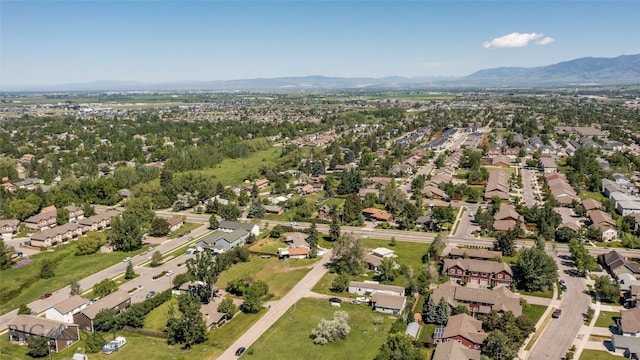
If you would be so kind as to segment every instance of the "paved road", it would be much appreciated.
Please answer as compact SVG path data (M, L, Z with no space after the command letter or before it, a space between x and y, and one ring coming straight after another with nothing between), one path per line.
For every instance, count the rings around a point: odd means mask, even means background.
M325 253L322 259L318 261L302 280L286 295L278 301L273 303L265 315L264 315L223 353L218 359L235 359L235 351L241 346L248 348L270 327L296 302L310 293L312 288L327 272L329 268L327 265L330 260L332 252L330 250Z
M157 292L163 291L167 289L171 286L171 277L153 280L152 277L164 270L173 270L176 275L187 270L185 265L178 267L178 263L186 261L188 255L182 255L168 262L157 268L152 269L138 266L148 261L149 254L142 256L134 256L131 260L134 266L135 271L141 275L122 286L125 291L137 287L140 289L132 294L132 302L140 302L144 300L148 291L153 290ZM107 278L114 278L125 273L127 263L121 262L78 281L83 290L91 289L97 283ZM34 312L40 313L54 305L66 299L70 296L70 287L67 286L54 292L52 296L46 299L39 299L27 304ZM157 250L164 254L187 243L189 238L185 236L184 237L166 241L156 247ZM17 309L0 317L0 331L3 331L17 314ZM206 227L202 226L193 230L191 235L194 239L208 232Z
M567 285L567 291L563 293L562 299L559 306L562 311L560 318L552 320L534 345L529 354L528 359L536 360L543 359L561 359L573 343L581 327L584 323L583 314L586 313L590 303L590 296L586 293L587 289L585 279L580 277L570 275L572 270L575 270L574 262L556 257L560 273L560 278L565 280ZM568 255L567 251L560 251L560 255Z

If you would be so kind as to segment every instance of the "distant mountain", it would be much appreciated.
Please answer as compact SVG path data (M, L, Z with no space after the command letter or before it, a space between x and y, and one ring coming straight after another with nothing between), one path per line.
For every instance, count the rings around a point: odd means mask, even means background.
M384 90L423 89L443 89L458 87L561 86L592 85L617 85L640 84L640 54L619 56L615 58L599 58L587 57L546 66L529 68L519 67L504 67L481 70L464 77L431 77L409 78L396 76L380 78L353 78L313 76L245 79L222 81L191 81L150 83L127 81L102 81L44 86L1 86L0 91L10 92L27 91L51 92L96 91L224 91L310 91L359 89Z
M599 58L587 57L546 66L529 68L515 67L505 67L481 70L458 80L457 82L472 85L521 85L538 86L542 85L551 86L588 84L611 85L636 84L640 83L640 54L635 55L625 55L614 58Z

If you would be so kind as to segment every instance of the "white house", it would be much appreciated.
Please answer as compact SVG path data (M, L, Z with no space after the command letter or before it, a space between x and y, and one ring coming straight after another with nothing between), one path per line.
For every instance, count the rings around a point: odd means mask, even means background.
M58 303L49 308L45 312L45 318L72 324L74 324L73 315L81 311L88 306L89 302L84 298L77 295L74 295L69 298Z

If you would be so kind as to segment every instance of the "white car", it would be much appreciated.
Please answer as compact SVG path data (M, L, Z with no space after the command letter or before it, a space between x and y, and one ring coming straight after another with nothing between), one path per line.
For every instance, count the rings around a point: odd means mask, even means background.
M129 262L131 259L131 257L125 257L127 258L123 259L123 262Z
M170 270L166 272L166 276L170 276L174 274L174 271L172 270Z

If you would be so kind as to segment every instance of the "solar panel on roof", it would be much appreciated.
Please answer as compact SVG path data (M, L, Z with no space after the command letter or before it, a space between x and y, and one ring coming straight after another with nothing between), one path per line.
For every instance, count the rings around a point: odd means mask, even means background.
M444 328L436 328L433 337L436 338L442 338L444 333Z

